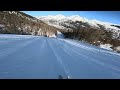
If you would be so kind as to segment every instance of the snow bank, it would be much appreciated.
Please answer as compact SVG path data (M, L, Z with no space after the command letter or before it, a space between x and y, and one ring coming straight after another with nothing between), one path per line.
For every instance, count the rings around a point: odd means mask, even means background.
M103 48L109 50L114 50L110 48L113 46L109 44L102 44L101 43L100 48Z
M116 46L118 47L115 47L115 50L119 52L120 52L120 46Z
M51 37L56 38L56 35L54 34L51 35L47 37Z
M57 31L57 37L59 38L63 38L65 36L59 31Z

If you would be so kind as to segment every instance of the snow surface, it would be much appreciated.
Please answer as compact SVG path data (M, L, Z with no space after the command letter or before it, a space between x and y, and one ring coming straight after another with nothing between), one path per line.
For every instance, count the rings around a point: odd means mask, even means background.
M24 35L8 35L0 34L0 78L3 79L57 79L62 77L64 79L68 78L71 79L120 79L120 54L111 51L96 47L86 43L74 40L69 39L51 38L38 36Z
M51 35L47 37L51 37L56 38L56 35L54 34Z
M115 47L116 51L120 52L120 46L116 46L118 47Z
M111 47L113 46L109 44L100 44L100 48L103 48L109 50L113 50Z

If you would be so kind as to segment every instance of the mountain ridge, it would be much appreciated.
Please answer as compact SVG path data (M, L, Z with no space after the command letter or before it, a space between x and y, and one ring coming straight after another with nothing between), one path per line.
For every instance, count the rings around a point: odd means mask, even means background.
M71 21L82 21L82 22L86 22L92 26L100 27L96 24L105 25L106 26L106 28L113 28L113 29L119 29L120 30L120 28L117 28L113 26L110 26L110 25L116 25L116 26L120 26L119 24L115 24L115 23L103 22L104 21L96 20L96 19L92 19L92 20L85 18L78 15L65 16L61 14L55 15L55 16L54 15L48 15L48 16L39 16L35 18L41 19L39 20L46 21L46 22L49 22L50 20L55 20L59 22L62 22L62 21L68 21L68 20L71 20ZM109 26L109 27L108 27Z

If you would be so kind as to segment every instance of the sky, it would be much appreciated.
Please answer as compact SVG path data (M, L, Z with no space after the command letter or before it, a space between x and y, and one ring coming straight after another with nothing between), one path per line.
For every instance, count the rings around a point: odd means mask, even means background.
M54 15L61 14L65 16L78 15L82 17L84 17L88 19L92 19L90 20L94 19L106 22L108 22L116 24L120 24L120 11L21 11L27 14L31 15L35 17L36 16L41 16Z

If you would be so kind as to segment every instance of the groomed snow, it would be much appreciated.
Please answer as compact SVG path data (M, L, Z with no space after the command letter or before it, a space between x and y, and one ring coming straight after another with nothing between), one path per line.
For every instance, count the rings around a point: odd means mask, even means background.
M65 78L74 79L120 79L120 54L111 51L96 47L86 43L69 39L51 38L38 36L24 35L7 35L0 34L0 78L3 79L32 79L56 79L60 78L67 79Z

